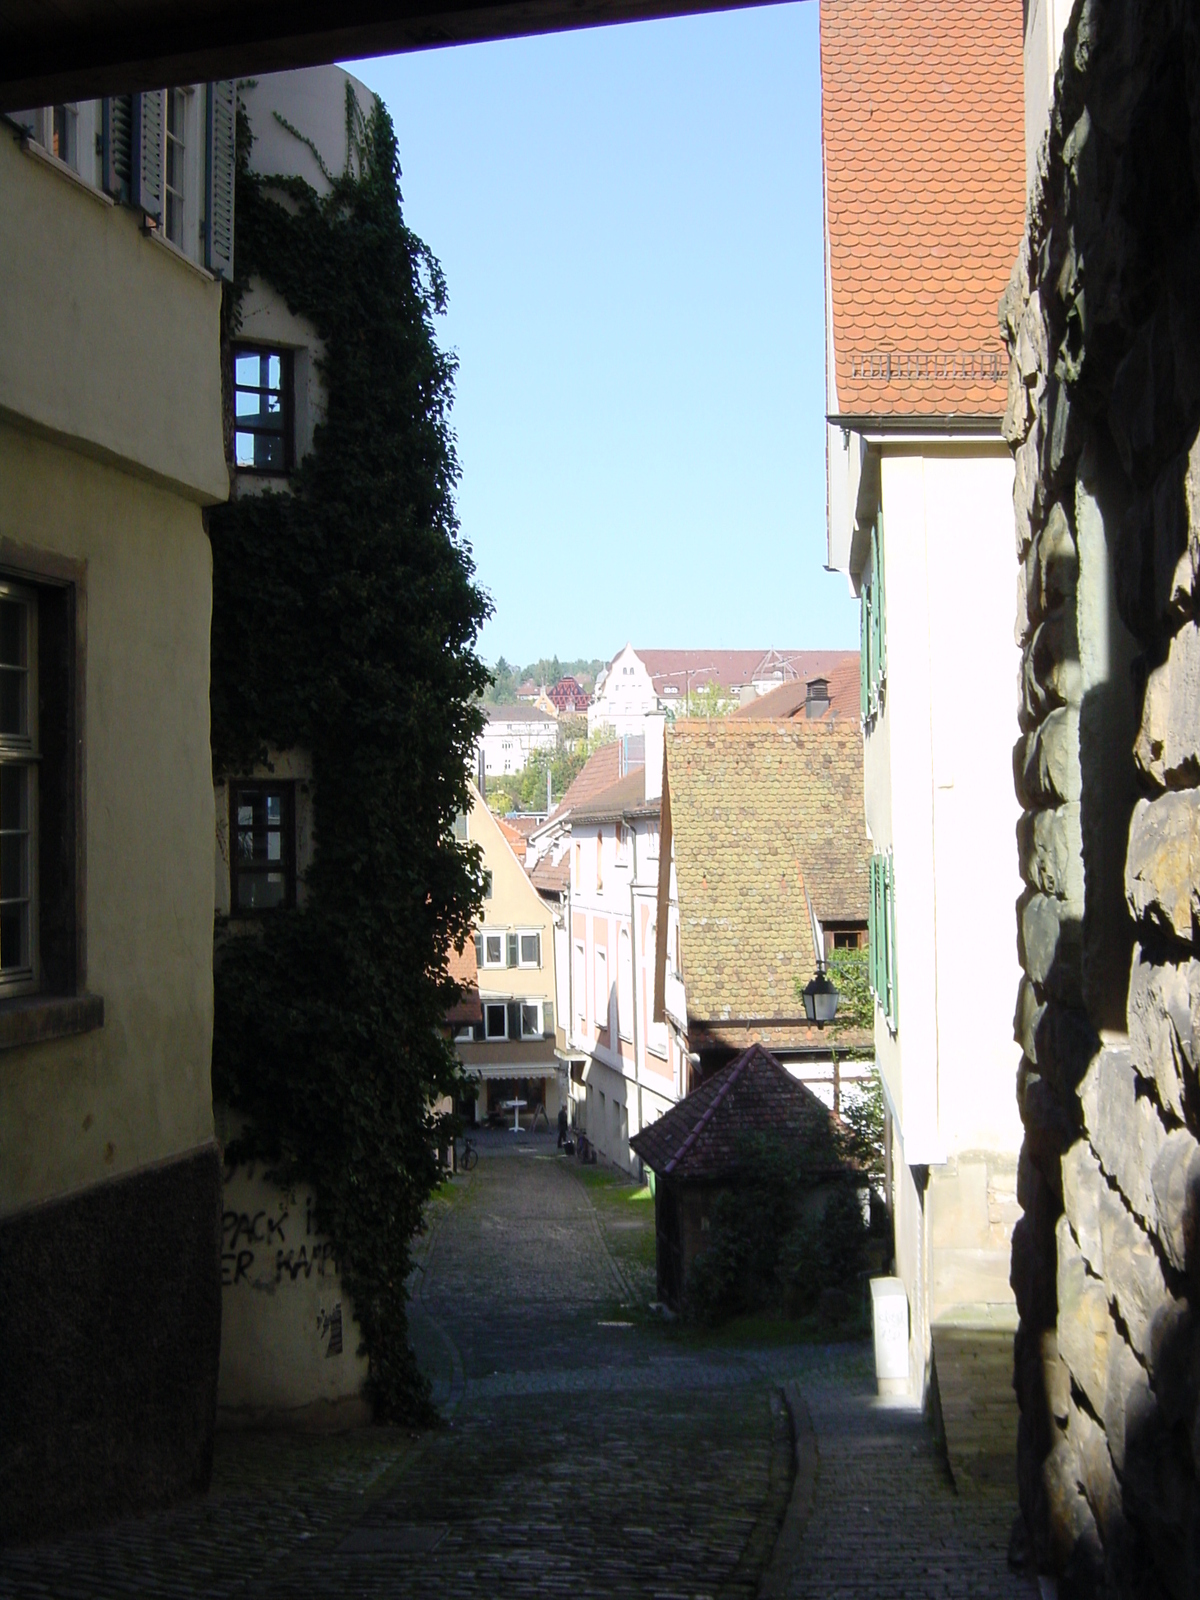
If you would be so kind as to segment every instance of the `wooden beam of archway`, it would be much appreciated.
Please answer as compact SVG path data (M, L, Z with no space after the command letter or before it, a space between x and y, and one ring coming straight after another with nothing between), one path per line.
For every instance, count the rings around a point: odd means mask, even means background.
M770 0L475 0L470 5L454 0L119 0L68 0L52 5L43 0L0 0L0 112L185 83L236 77L369 56L662 17L733 9Z

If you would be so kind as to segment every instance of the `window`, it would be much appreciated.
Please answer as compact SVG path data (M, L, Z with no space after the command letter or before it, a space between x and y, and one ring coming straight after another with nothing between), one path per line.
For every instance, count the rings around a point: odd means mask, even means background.
M519 955L518 966L525 968L541 968L541 932L523 932L519 934Z
M595 952L595 1011L597 1028L607 1031L609 1024L609 1011L610 1001L607 972L607 953L605 948L598 947Z
M453 835L455 839L462 841L468 841L468 818L465 812L460 811L456 813L453 825Z
M587 1010L586 1001L586 968L585 947L581 942L574 945L573 970L574 1004L577 1030L582 1033L586 1027Z
M295 894L293 807L294 787L291 783L249 782L231 782L233 857L231 865L231 910L233 914L254 914L294 906Z
M870 987L893 1032L898 1028L898 994L895 926L895 892L893 855L890 850L886 854L874 853L869 864L869 957Z
M580 841L576 841L574 848L574 886L577 892L582 889L582 849Z
M882 512L870 530L870 575L861 592L860 627L860 707L863 723L876 717L882 705L887 673Z
M292 353L287 350L234 346L235 407L235 465L241 470L278 474L288 473L292 465Z
M483 899L490 900L493 895L493 875L490 869L485 869L483 875Z
M628 865L630 857L630 842L632 834L632 830L626 826L624 822L618 822L616 828L616 859L618 864Z
M4 582L0 587L0 993L15 986L28 987L37 979L36 891L38 767L37 602L36 593Z
M505 937L503 933L486 931L478 936L477 952L480 966L495 968L505 966Z
M520 1007L521 1033L522 1039L529 1039L540 1038L542 1034L541 1005L537 1002L522 1002Z
M507 1038L507 1005L503 1002L484 1004L484 1024L485 1040L503 1040Z
M184 187L186 90L171 89L166 92L165 180L164 185L165 232L167 239L179 247L183 247L184 205Z
M633 1040L633 1028L634 988L631 939L627 929L622 928L619 935L618 954L618 1028L622 1039Z
M603 832L598 832L596 838L596 892L601 892L603 888Z
M74 169L77 165L77 114L75 106L70 104L57 104L47 110L47 146L53 155Z

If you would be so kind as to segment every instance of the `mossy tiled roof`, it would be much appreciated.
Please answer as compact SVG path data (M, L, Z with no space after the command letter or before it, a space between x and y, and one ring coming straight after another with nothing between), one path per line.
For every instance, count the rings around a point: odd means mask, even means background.
M677 721L667 732L667 764L672 832L679 898L683 973L689 1018L712 1022L734 1019L798 1018L803 1015L794 982L808 983L816 968L804 891L805 885L822 922L867 921L869 845L864 822L861 732L857 722L712 720Z

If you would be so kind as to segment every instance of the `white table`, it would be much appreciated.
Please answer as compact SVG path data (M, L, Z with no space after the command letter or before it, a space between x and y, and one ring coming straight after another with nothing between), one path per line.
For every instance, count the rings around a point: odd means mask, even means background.
M514 1115L514 1123L511 1131L520 1132L519 1113L528 1103L522 1099L513 1099L502 1103L504 1109L513 1109Z

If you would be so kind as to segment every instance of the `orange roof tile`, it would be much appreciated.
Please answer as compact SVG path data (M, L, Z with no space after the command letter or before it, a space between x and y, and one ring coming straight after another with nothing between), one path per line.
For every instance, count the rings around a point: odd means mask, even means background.
M504 816L497 813L494 818L502 834L516 854L520 863L524 863L527 845L527 836L522 830L508 821Z
M828 683L829 708L824 715L826 721L847 718L858 720L860 716L860 691L859 652L840 652L821 673L811 675L825 677ZM742 720L786 719L797 718L806 720L807 682L787 682L742 706L731 715Z
M1025 210L1022 0L821 0L820 23L828 284L833 326L826 360L833 363L836 394L830 409L841 416L1000 417L1005 409L1008 363L998 330L997 307L1019 249Z

